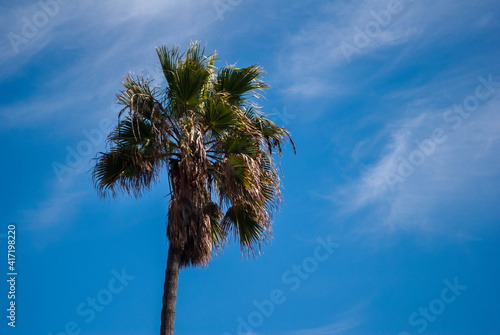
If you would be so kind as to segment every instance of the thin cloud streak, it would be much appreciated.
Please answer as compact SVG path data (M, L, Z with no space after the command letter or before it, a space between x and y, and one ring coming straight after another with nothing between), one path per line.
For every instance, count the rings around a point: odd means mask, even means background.
M429 0L419 1L407 0L401 1L401 7L393 14L388 13L392 1L387 0L369 1L360 0L353 3L337 2L325 5L322 9L323 19L306 22L300 32L290 37L286 43L287 47L283 50L279 68L290 88L283 91L291 97L306 86L322 87L316 91L308 89L306 97L321 97L327 92L332 96L346 95L354 91L358 81L342 80L343 74L352 73L352 61L369 57L378 58L378 52L403 45L414 53L426 48L433 44L441 43L441 40L458 29L471 29L471 17L477 24L472 24L472 29L480 30L489 22L487 17L477 18L475 14L481 12L492 1L488 1L480 6L464 3L459 3L449 0L436 3ZM374 26L381 29L374 29L371 35L365 31ZM402 54L408 56L403 47ZM346 49L346 44L353 47ZM327 73L332 73L330 79Z
M344 312L339 314L334 317L334 321L329 324L324 326L306 329L302 329L294 331L281 333L279 334L286 335L330 335L350 333L349 331L355 329L364 323L364 318L362 315L364 309L369 305L370 301L368 299L367 301L360 303Z
M437 206L455 202L466 208L480 202L484 206L492 205L499 192L491 186L492 180L499 180L500 160L500 117L498 113L500 106L500 98L496 97L482 106L456 129L450 128L441 117L447 110L437 110L428 114L424 113L413 119L402 122L378 161L362 171L359 178L338 189L332 198L341 199L344 213L353 212L374 204L385 208L380 217L381 221L392 227L400 225L416 225L425 230L432 229L428 217ZM400 181L394 182L394 178L404 159L408 163L410 155L419 147L414 140L421 141L437 127L444 129L445 142L437 144L435 149L420 166L414 166L414 172ZM482 200L470 199L471 193Z

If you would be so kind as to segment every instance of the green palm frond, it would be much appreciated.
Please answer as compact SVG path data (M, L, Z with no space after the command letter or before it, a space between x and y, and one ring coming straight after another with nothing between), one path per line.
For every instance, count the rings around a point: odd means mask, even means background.
M268 152L271 153L275 150L280 156L282 152L282 146L285 141L288 140L290 141L295 153L295 145L287 129L277 126L275 123L263 116L256 116L252 121L260 136L263 143L267 149Z
M136 118L133 120L129 117L124 118L126 119L120 121L119 125L111 132L108 139L118 147L124 149L135 149L139 151L151 151L152 147L154 147L155 135L150 124L141 119Z
M190 61L186 61L179 66L177 70L173 74L173 81L169 85L172 97L178 106L197 106L200 102L202 89L207 83L210 77L210 72L205 69L201 64Z
M207 99L204 104L204 108L199 112L201 119L202 124L206 130L210 132L209 136L217 138L221 136L225 131L228 131L237 127L239 123L239 119L237 114L232 110L230 106L226 104L219 99L213 98L211 99Z
M138 197L144 190L148 190L153 183L157 181L157 176L162 164L150 157L145 157L138 153L127 150L125 151L113 151L106 153L101 152L99 157L96 160L96 164L93 170L92 177L95 186L101 197L105 197L111 194L114 198L117 194L117 190L128 194L132 194Z
M238 105L245 101L250 95L254 97L260 97L260 91L269 87L260 77L263 72L261 66L254 65L245 68L225 67L219 70L215 84L215 90L216 92L227 96L227 101L232 104Z
M265 243L270 236L269 225L269 221L265 220L260 216L258 214L252 206L248 204L233 204L227 211L222 221L222 227L229 237L233 236L240 244L242 251L249 255L254 256L259 253L262 243Z
M170 49L165 45L156 49L162 70L168 85L173 82L174 74L178 68L178 64L181 58L179 53L179 49L176 45Z
M126 111L139 113L149 118L153 112L156 104L156 94L157 96L156 88L151 88L150 84L152 80L145 78L142 76L135 76L129 74L124 77L123 85L125 89L117 95L118 104L119 103L125 106L122 112Z
M234 132L223 138L220 143L220 147L226 155L235 154L242 154L254 158L261 154L260 147L258 141L254 138L250 136L243 133L238 132Z

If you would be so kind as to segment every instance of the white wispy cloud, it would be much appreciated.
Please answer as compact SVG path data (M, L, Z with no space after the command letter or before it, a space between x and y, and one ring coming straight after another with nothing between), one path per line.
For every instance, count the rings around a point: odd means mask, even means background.
M437 45L460 29L480 29L489 23L492 17L480 15L491 2L487 1L479 6L467 3L458 3L450 0L437 2L426 0L420 1L406 0L400 1L400 7L391 14L389 10L391 1L387 0L368 1L360 0L350 2L340 1L327 4L321 9L322 15L305 23L300 31L288 39L279 62L281 75L286 78L289 88L283 91L291 97L300 91L305 97L316 97L328 95L343 95L355 92L358 83L351 74L352 80L339 80L354 70L351 61L369 57L381 57L382 53L396 46L406 46L386 65L391 67L410 55L432 45ZM310 89L304 90L304 86Z
M38 2L28 5L21 5L5 8L0 15L0 29L4 34L4 39L0 46L0 62L6 62L14 57L16 66L20 66L31 56L40 51L49 43L70 43L75 40L80 43L88 38L88 42L103 40L102 33L108 33L119 32L131 42L149 41L168 36L168 32L184 35L195 32L217 20L216 13L212 4L209 0L197 1L153 1L143 2L136 0L129 0L123 1L114 0L103 2L94 1L80 2L70 1L64 4L59 4L55 1L43 1L49 6L43 6ZM8 37L8 33L13 33L26 40L17 45L17 49ZM33 34L25 34L29 29L24 29L27 24L34 29ZM197 25L188 24L196 21ZM129 47L129 50L136 50Z
M395 227L403 225L416 226L425 230L441 230L450 224L450 220L429 219L431 213L450 217L457 213L466 213L471 208L493 207L499 194L497 187L500 180L500 122L500 97L494 96L465 117L459 117L448 108L431 110L427 108L416 117L396 122L388 126L392 131L391 140L387 143L378 160L363 170L357 179L338 189L332 198L339 199L345 211L352 212L375 204L379 210L377 221ZM423 149L419 146L433 137L433 132L438 129L440 141ZM477 222L467 222L465 229L476 227ZM465 96L456 103L462 104L469 96Z
M364 320L363 312L369 303L369 299L359 303L353 307L347 309L343 312L333 317L333 321L329 324L317 327L286 332L279 332L279 334L286 335L330 335L352 333L352 330L363 324Z
M343 320L328 325L316 328L308 329L303 329L287 333L287 335L328 335L341 334L346 333L346 331L350 330L359 326L360 322L356 320Z

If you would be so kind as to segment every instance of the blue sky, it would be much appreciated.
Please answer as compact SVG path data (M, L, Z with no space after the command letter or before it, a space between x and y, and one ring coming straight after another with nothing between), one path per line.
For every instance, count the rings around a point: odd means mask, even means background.
M274 223L274 238L257 260L241 260L238 246L230 246L205 269L186 269L180 273L175 334L280 334L284 335L363 334L499 334L500 283L500 60L500 4L496 1L409 0L337 1L158 1L119 0L99 1L19 1L0 4L0 92L1 138L3 145L0 248L6 255L8 223L16 223L17 242L16 329L7 326L8 286L4 279L1 285L1 334L157 335L167 248L165 233L167 183L161 183L141 199L99 200L90 181L91 159L106 146L103 139L120 110L113 102L126 72L143 73L162 83L153 49L165 43L183 48L194 39L219 52L220 64L262 65L271 88L261 104L277 123L290 129L298 149L295 157L289 145L282 160L284 204ZM7 263L4 259L1 273L7 279Z

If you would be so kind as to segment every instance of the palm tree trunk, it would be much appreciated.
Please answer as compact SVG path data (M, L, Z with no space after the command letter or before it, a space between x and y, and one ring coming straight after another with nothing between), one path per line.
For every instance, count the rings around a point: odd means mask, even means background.
M160 335L173 335L174 333L175 309L177 294L179 272L181 253L178 249L174 248L170 242L168 253L165 275L163 301L161 315L161 324Z

